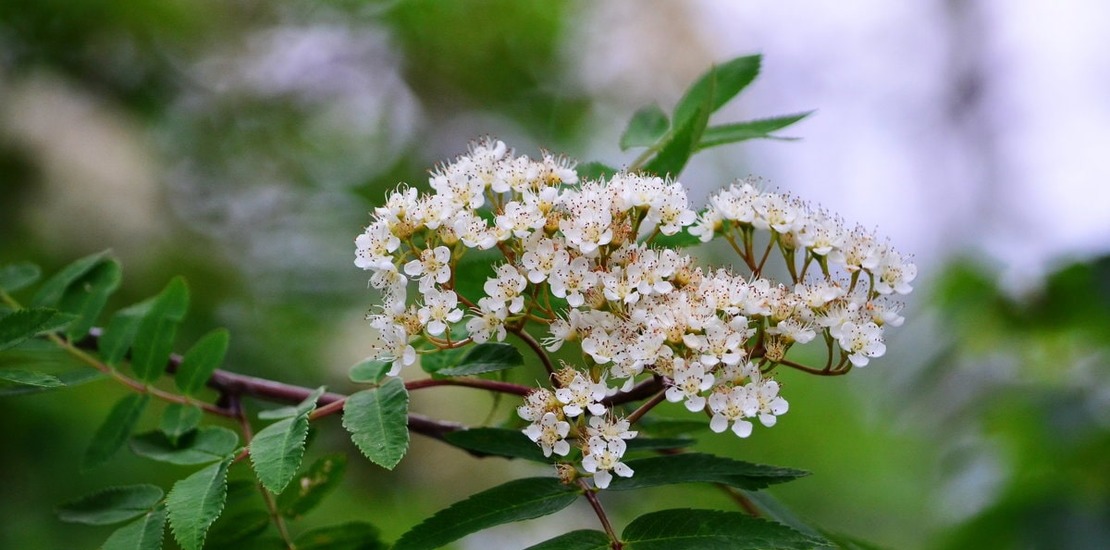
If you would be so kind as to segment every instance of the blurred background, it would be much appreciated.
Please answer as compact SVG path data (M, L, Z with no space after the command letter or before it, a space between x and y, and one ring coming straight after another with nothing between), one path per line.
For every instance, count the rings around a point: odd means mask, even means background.
M759 51L765 56L761 78L712 120L726 122L818 110L783 134L802 140L749 142L696 156L683 177L699 207L710 192L748 173L889 236L899 250L914 253L920 270L902 328L890 333L888 356L845 378L825 379L782 373L791 410L773 430L758 429L749 440L704 435L705 448L742 459L806 469L814 475L771 492L802 516L823 527L891 548L1110 548L1110 193L1110 7L1098 2L911 1L591 2L292 0L219 2L211 0L8 0L0 4L0 262L35 261L49 271L88 253L111 248L124 264L124 285L109 307L122 307L156 293L175 273L187 276L193 301L181 338L182 348L215 325L232 329L231 370L347 392L346 369L367 354L371 331L362 317L376 300L353 261L353 240L384 193L401 181L424 186L429 167L464 151L469 140L493 134L530 156L544 149L620 167L636 156L615 146L632 112L654 101L668 111L688 84L712 63ZM84 548L98 545L111 530L57 522L53 506L106 485L149 482L166 487L192 470L166 468L122 452L113 465L82 474L77 467L91 434L122 391L102 381L69 391L0 400L0 548ZM294 530L350 519L372 521L390 541L429 514L469 494L536 470L499 459L480 460L419 438L397 472L386 473L357 456L335 419L323 421L309 458L341 450L350 456L344 488ZM491 531L460 542L460 548L512 548L596 523L588 509L572 508L551 518ZM605 494L620 526L642 511L675 506L729 506L705 488L647 492L652 502ZM414 396L416 411L478 425L491 407L483 396L437 388Z

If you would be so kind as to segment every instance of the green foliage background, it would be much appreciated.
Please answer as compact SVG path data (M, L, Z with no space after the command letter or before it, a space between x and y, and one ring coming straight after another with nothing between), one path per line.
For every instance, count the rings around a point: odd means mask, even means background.
M422 185L426 169L481 133L495 130L529 153L538 145L576 155L587 154L597 122L595 99L564 81L562 45L580 7L572 3L493 0L451 3L420 1L136 2L16 0L0 3L0 97L12 98L0 119L0 263L30 260L51 271L77 257L109 247L122 259L126 274L109 310L152 296L178 273L189 281L192 302L178 341L192 344L217 325L231 329L228 369L304 385L352 390L345 372L368 348L361 316L372 301L363 274L351 265L352 241L374 203L400 180ZM931 267L888 357L849 377L826 379L783 373L792 411L772 430L758 430L750 440L706 436L707 450L735 458L808 470L814 475L771 491L799 514L832 530L895 548L1110 547L1110 388L1106 345L1110 340L1110 262L1105 257L1063 266L1033 296L1009 297L996 284L996 270L967 260ZM150 483L166 488L192 470L177 471L126 453L90 472L78 468L92 434L124 390L101 381L62 392L0 399L0 548L84 548L104 539L110 529L59 523L54 506L110 484ZM344 519L372 521L389 541L444 506L510 478L545 473L530 465L475 458L419 438L394 474L359 458L337 421L324 421L304 463L339 449L351 456L340 492L302 522L303 529ZM293 81L251 82L251 68L265 61L251 49L261 42L278 48L306 35L352 42L389 55L319 60L320 70ZM732 508L725 497L702 488L652 488L647 495L604 494L621 525L659 505ZM414 397L413 409L474 424L482 421L491 404L465 390L444 389ZM88 144L96 151L140 151L139 168L102 159L119 179L106 188L73 169ZM377 93L392 90L371 122L347 124L344 101ZM588 516L562 514L560 529L595 528ZM29 119L40 112L14 111L31 98L59 120ZM148 413L138 431L156 428L158 415ZM344 85L345 69L361 75ZM393 116L408 105L414 116Z

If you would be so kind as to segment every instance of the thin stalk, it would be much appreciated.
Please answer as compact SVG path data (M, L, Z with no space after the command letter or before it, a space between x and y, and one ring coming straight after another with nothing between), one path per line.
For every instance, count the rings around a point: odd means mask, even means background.
M532 392L533 388L513 383L473 378L456 378L440 379L429 378L405 382L405 388L410 391L439 386L458 386L482 389L497 392L525 396Z
M521 327L515 327L507 330L519 338L532 349L540 360L549 375L553 375L555 371L554 366L542 345L537 341Z
M297 550L283 517L278 509L272 493L260 482L256 484L264 500L270 516L281 537L283 542L288 550ZM229 408L235 413L248 450L253 437L253 432L248 419L237 396L231 398Z
M594 490L586 483L584 479L579 479L578 484L584 489L584 495L597 515L605 531L611 542L611 548L614 550L621 550L623 546L620 540L617 536Z

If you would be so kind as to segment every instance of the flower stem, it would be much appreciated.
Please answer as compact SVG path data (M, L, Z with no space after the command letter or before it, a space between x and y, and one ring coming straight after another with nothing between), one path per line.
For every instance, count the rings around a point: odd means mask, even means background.
M507 329L519 338L532 349L540 360L549 375L554 374L555 369L546 351L522 326L518 328Z
M596 495L596 491L587 484L584 479L579 479L578 484L584 489L584 495L597 515L605 531L611 542L611 548L614 550L621 550L623 546L620 540L616 535L610 522L599 500Z

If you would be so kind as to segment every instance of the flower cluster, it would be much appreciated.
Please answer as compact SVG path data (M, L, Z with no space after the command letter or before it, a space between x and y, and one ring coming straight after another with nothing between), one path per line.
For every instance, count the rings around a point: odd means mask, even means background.
M573 439L581 453L581 467L603 489L615 475L628 477L634 473L621 460L635 431L608 403L640 384L658 384L666 399L710 416L710 429L747 437L753 430L752 418L769 428L789 407L771 373L780 365L821 374L841 374L885 353L884 328L901 324L900 306L889 297L910 292L916 269L907 257L862 228L848 229L838 217L787 195L759 189L754 181L739 181L714 195L701 213L690 208L685 188L678 182L638 173L620 173L604 179L579 182L572 162L546 154L535 160L515 155L501 141L485 140L430 176L431 195L405 187L392 192L357 242L356 265L373 272L369 283L383 293L382 309L368 318L381 335L380 357L393 361L392 376L417 360L416 340L430 351L506 338L508 332L524 334L526 324L543 326L543 347L552 352L573 341L581 351L577 364L551 373L553 388L533 391L517 413L530 424L523 432L548 455L569 456ZM727 241L746 265L746 273L695 266L690 256L664 244L682 231L705 242L718 237ZM469 251L497 248L504 259L485 277L482 296L465 296L455 285L458 261ZM823 342L828 356L824 366L808 367L787 358L792 346ZM776 282L763 276L773 251L790 282Z

